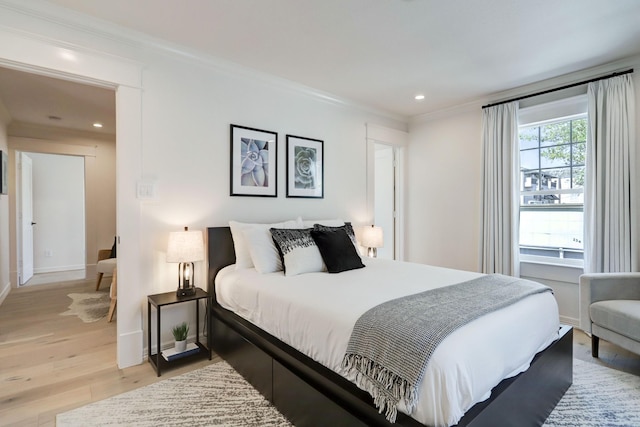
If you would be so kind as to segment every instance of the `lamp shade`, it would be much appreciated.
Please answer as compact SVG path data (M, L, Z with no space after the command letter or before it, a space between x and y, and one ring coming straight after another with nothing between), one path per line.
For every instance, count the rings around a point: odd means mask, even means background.
M204 260L204 246L202 232L200 231L188 231L175 232L170 232L167 253L167 262L173 263L194 262Z
M383 247L383 231L381 227L372 225L371 227L365 227L362 234L362 246L369 248L379 248Z

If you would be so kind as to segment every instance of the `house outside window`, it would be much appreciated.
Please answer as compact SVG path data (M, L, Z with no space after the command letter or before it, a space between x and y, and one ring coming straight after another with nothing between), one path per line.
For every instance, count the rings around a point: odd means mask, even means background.
M583 217L587 118L586 112L568 116L519 125L520 173L520 220L519 241L521 261L539 262L575 266L582 266L584 256Z

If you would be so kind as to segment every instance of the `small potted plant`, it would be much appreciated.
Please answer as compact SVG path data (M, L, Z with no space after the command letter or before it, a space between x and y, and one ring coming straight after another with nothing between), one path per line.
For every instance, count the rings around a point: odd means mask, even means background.
M187 322L184 322L178 325L177 325L172 328L172 333L174 337L175 341L175 351L179 353L179 352L183 352L186 350L187 338L189 330L189 326Z

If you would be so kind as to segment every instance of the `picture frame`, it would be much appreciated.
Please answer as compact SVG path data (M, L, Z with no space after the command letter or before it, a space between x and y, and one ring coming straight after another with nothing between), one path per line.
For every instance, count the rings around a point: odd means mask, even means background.
M6 151L0 150L0 194L5 195L8 193L8 160Z
M231 124L230 129L230 196L239 196L277 197L277 156L278 136L276 132Z
M287 171L287 197L294 198L324 198L324 158L323 141L321 140L291 135L286 135L287 157L286 155Z

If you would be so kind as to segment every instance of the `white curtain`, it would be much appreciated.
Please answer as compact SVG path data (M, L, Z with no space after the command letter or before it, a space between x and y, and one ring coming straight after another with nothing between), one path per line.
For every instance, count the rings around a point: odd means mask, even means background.
M635 94L631 76L628 74L589 84L588 91L588 104L589 126L587 137L585 199L584 207L585 235L584 243L585 251L585 273L600 272L624 272L637 271L638 265L637 259L638 231L635 227L639 213L637 207L638 188L636 186Z
M483 138L482 211L481 262L482 273L498 273L519 277L518 244L519 206L519 183L518 116L518 106L517 101L483 109Z

